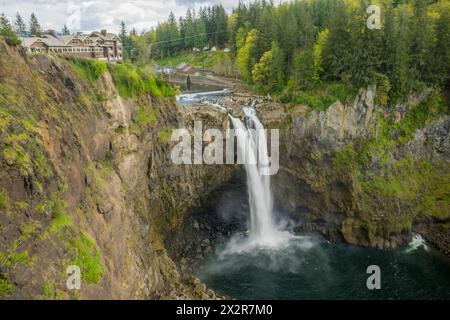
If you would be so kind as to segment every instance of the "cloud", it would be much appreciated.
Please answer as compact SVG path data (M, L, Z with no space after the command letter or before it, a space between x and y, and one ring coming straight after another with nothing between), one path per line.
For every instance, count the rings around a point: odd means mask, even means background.
M159 22L166 20L171 11L177 16L184 15L188 8L193 8L197 9L201 6L206 6L218 3L222 3L225 8L229 9L238 4L238 0L118 0L4 0L0 0L0 12L4 12L8 17L12 19L18 10L26 22L32 13L36 14L44 29L53 29L60 30L64 24L70 26L70 31L90 31L103 29L107 29L117 33L120 28L120 22L123 20L130 29L134 27L139 31L148 30L152 27L156 26Z

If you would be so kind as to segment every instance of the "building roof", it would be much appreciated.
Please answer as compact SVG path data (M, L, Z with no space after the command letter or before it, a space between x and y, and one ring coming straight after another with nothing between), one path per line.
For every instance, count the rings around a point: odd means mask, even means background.
M48 46L54 46L52 47L59 46L63 47L65 46L69 46L57 38L52 36L44 36L42 37L27 37L21 38L23 47L29 47L33 45L33 44L37 42L41 42Z
M179 72L189 74L193 74L198 72L201 70L197 68L192 66L185 66L185 67L180 69L179 67L177 70Z
M104 40L107 40L107 38L99 32L97 31L95 31L91 33L90 36L96 36Z
M119 39L121 38L116 35L111 33L107 33L107 36L108 40L121 40Z
M183 69L189 65L186 63L181 63L175 68L179 69Z
M89 35L84 34L70 35L60 35L56 36L50 35L44 35L40 37L33 36L31 37L21 37L23 47L30 47L37 42L41 42L48 46L53 47L67 47L72 45L68 44L74 39L78 39L82 41L88 38L93 37L97 37L103 40L115 41L116 40L120 41L120 37L116 35L111 33L107 33L106 36L103 35L99 32L94 32Z
M61 41L66 44L68 44L75 38L79 38L73 35L61 35L56 37Z

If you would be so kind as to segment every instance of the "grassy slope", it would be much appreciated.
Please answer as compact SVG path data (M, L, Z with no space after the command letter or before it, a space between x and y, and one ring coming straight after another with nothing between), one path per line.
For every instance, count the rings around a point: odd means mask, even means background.
M203 68L212 69L214 65L214 60L216 53L207 51L207 52L190 53L186 53L175 56L167 57L156 61L159 65L169 67L175 67L182 63L186 63L193 66Z

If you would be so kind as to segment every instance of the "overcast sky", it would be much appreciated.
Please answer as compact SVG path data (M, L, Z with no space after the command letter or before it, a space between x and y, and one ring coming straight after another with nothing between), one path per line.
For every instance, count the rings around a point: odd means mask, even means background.
M120 23L123 19L130 30L133 26L140 32L143 30L148 30L159 22L166 20L172 10L177 17L184 14L188 8L194 8L198 10L201 6L206 6L217 3L222 3L225 8L229 10L238 4L239 0L0 0L0 13L5 13L11 20L18 11L28 24L30 14L34 11L44 29L54 29L60 31L64 24L68 25L71 32L76 31L91 31L105 29L115 32L119 30Z

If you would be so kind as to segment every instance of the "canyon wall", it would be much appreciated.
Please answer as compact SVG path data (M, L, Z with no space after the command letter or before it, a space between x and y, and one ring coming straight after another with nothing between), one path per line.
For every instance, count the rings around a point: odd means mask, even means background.
M214 293L208 290L196 279L180 272L168 254L166 239L179 228L186 210L201 205L202 199L233 177L236 168L223 166L177 166L172 164L170 135L173 129L181 127L192 128L194 120L202 120L205 126L222 127L228 124L227 116L200 109L191 113L182 113L176 106L174 97L158 98L149 93L126 99L121 97L108 69L96 80L84 78L66 58L38 55L24 57L19 51L0 42L0 291L1 298L86 299L107 299L214 298ZM82 279L81 290L68 290L66 269L72 265L80 266Z
M271 127L281 129L281 172L274 177L273 188L279 208L300 222L297 232L319 232L336 241L343 240L347 243L384 249L394 248L411 240L412 232L418 232L445 254L450 255L449 229L450 225L449 195L450 179L450 147L448 106L438 95L430 90L424 91L422 95L411 97L408 101L390 108L377 104L376 87L361 91L355 98L350 98L345 103L336 102L325 111L310 110L307 106L298 105L287 107L272 103L262 103L259 110L266 123Z

